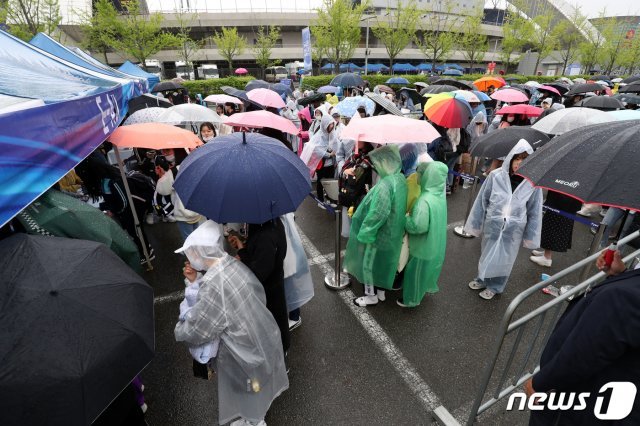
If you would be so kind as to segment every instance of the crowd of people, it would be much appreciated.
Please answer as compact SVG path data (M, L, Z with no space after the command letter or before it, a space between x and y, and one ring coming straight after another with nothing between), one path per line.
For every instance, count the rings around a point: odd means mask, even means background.
M216 223L184 206L173 185L188 151L181 149L139 150L126 178L137 215L148 227L160 221L177 224L183 243L176 251L182 261L185 292L175 329L175 340L186 343L193 358L193 376L205 379L217 375L219 423L262 425L271 402L288 388L286 359L293 331L302 324L300 309L313 298L314 292L308 261L292 213L261 223ZM364 286L363 295L352 301L361 308L384 302L388 291L400 290L396 303L403 308L418 307L426 295L437 293L447 245L447 198L458 185L453 171L469 172L470 148L485 134L513 126L529 126L536 119L516 114L495 115L500 106L494 101L470 105L474 116L465 128L447 128L431 122L440 136L430 144L379 145L340 137L351 118L340 113L331 101L334 96L318 97L315 93L295 90L283 110L266 109L298 123L299 133L293 138L278 130L266 128L252 130L273 137L298 154L315 180L315 192L320 208L340 206L343 212L342 235L348 239L344 263L345 270ZM571 249L573 221L549 211L543 214L543 192L517 174L521 164L533 151L532 145L522 138L503 158L486 158L480 171L486 178L477 195L464 229L468 234L483 238L477 275L467 285L486 301L504 292L521 245L532 251L531 261L548 268L552 264L551 253ZM112 147L106 142L53 189L74 196L80 191L84 199L118 221L137 248L143 265L156 256L142 225L137 227L119 169L109 163L107 153ZM543 116L578 104L585 95L562 99L539 92L531 101L545 109ZM204 145L233 132L251 130L207 122L199 124L199 135ZM548 192L545 204L559 210L576 214L582 205L563 194ZM227 103L214 106L222 120L242 111L242 104ZM325 195L326 179L336 180L340 191L336 200ZM618 209L610 208L605 217L608 233L620 218ZM389 100L406 109L416 108L407 94ZM361 118L369 117L364 101L354 112ZM344 88L347 95L358 96L369 89ZM540 378L532 386L543 389L552 387ZM492 85L486 91L489 96L497 90ZM146 411L143 398L138 405ZM388 113L378 107L376 114Z

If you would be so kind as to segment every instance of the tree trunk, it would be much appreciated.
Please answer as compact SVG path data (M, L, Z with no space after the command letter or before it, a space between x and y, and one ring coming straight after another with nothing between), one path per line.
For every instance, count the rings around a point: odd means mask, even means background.
M102 52L104 57L105 64L108 65L107 51L106 50Z
M394 59L393 57L389 57L390 65L390 69L391 75L394 75L393 64L394 66Z
M540 52L537 52L537 57L534 69L534 75L537 75L538 68L539 62L540 64L541 57Z

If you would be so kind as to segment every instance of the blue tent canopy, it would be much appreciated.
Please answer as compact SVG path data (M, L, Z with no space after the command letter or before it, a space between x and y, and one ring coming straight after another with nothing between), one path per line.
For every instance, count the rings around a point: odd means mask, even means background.
M363 68L353 63L350 63L346 64L341 64L340 67L340 71L353 71L362 70Z
M123 97L123 86L112 79L103 78L101 74L85 69L22 41L0 30L0 54L3 70L0 74L0 93L4 94L0 107L0 217L1 227L49 188L104 141L119 124L123 117L120 107ZM9 108L1 107L8 99Z
M453 64L445 63L443 66L445 70L448 69L454 69L460 71L464 71L464 68L461 66L457 64Z
M367 71L371 72L388 71L389 69L390 68L383 64L367 64Z
M397 63L392 66L394 72L398 71L403 72L413 72L417 70L417 68L409 63Z
M417 70L422 71L431 71L432 69L432 65L427 63L422 63L417 66Z
M141 77L146 78L148 82L149 90L152 90L155 85L160 82L160 78L154 74L146 72L145 70L129 61L126 61L117 69L123 72L128 74Z
M330 63L328 63L321 67L322 70L332 70L334 67L334 65Z

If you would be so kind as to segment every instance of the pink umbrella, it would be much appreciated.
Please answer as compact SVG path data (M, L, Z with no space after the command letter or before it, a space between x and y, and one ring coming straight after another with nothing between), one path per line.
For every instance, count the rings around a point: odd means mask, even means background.
M271 107L279 109L286 106L284 102L278 93L272 90L264 88L256 88L258 89L253 89L247 92L247 97L251 100L260 104L266 107Z
M562 96L560 92L555 88L550 86L543 85L537 88L537 90L541 91L545 91L553 93L559 96Z
M239 68L235 70L235 74L241 75L248 74L248 70L245 68Z
M541 115L544 110L541 108L533 106L526 104L518 104L504 107L497 111L495 115L518 114L525 115L528 117L537 117Z
M287 133L295 135L298 135L298 130L293 123L289 120L273 113L268 111L261 110L242 113L237 113L225 119L224 118L224 123L230 126L233 126L249 128L264 128L262 127L272 128Z
M216 94L214 95L210 95L205 98L204 101L207 102L218 104L232 103L237 104L239 105L243 103L241 100L235 97L224 94Z
M392 115L384 115L362 118L356 114L342 132L340 138L381 144L424 143L429 143L441 136L433 126L426 121L408 118Z
M519 102L527 102L529 99L527 95L518 90L514 89L502 89L504 90L499 90L493 93L490 97L493 99L501 101L510 103Z

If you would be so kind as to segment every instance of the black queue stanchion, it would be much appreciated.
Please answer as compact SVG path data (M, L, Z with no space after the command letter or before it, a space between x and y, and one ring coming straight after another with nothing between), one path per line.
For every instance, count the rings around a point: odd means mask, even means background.
M478 186L479 178L472 176L462 174L458 174L461 178L466 179L473 179L473 181L465 215L465 222L468 217L471 211L475 197L477 186ZM464 222L463 225L457 226L453 229L454 234L464 238L474 238L474 236L465 232L464 229Z

